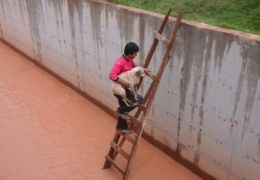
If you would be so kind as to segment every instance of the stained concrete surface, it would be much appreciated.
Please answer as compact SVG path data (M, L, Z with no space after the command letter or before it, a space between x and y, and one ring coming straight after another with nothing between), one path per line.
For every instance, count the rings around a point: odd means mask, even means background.
M59 180L73 179L77 180L93 179L108 180L121 179L121 174L114 169L108 170L103 170L104 157L108 151L110 142L114 134L115 120L101 109L87 100L65 85L29 61L2 42L0 42L0 142L0 180L48 180L52 179ZM201 179L144 140L142 140L137 153L129 179L165 179L163 180L172 179Z

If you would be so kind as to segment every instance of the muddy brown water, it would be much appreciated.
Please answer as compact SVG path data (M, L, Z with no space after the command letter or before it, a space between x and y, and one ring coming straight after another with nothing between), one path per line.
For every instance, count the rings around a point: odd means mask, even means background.
M110 143L114 134L114 130L116 122L113 118L98 107L46 72L0 41L0 180L86 180L90 179L103 180L110 180L121 179L121 174L115 169L111 169L103 170L104 157L108 151ZM192 180L200 178L184 167L150 144L146 141L142 139L140 144L130 173L129 180L141 180L145 179L156 180L170 180L174 179L179 180Z

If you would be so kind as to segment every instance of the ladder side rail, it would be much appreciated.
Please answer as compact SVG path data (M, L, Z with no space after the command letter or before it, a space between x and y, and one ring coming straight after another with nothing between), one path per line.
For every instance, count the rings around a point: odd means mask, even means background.
M181 12L176 19L175 24L175 26L172 32L170 37L169 42L166 47L165 53L164 54L162 62L163 61L169 61L170 56L169 55L173 45L174 40L175 40L178 28L180 24L181 19L183 15L182 12ZM152 84L148 90L145 96L144 100L144 104L145 104L149 96L150 96L151 90L152 89L151 86L153 86L153 82ZM136 113L135 117L138 117L139 116L141 111L139 109ZM157 76L159 75L155 75ZM159 77L155 77L157 78Z
M169 60L169 57L170 51L173 45L177 32L182 17L182 13L180 13L177 18L175 24L173 31L172 31L170 39L168 44L167 45L163 58L158 74L158 76L155 81L155 83L151 90L151 94L145 110L143 113L141 121L142 121L142 125L141 126L138 130L137 134L137 138L138 138L131 151L130 156L131 157L127 165L126 172L123 179L126 180L128 177L133 160L135 154L142 135L143 130L145 125L147 116L149 112L152 102L154 98L159 85L159 83L163 73L163 71Z
M112 164L111 163L111 162L106 159L104 165L103 164L103 169L105 169L110 168ZM109 156L112 160L115 152L115 151L110 145L110 149L109 152L107 156ZM116 133L114 137L113 142L118 143L118 142L120 138L120 134L118 134Z
M144 67L147 68L150 63L151 59L158 44L159 40L158 41L155 37L152 44L152 45L145 60ZM163 31L165 27L168 20L169 16L171 12L171 9L169 9L165 17L164 18L162 23L158 31L158 33L162 34Z
M146 57L145 62L143 66L143 67L147 68L149 66L151 59L158 44L159 40L158 41L155 37L153 40L153 42L148 53ZM168 20L168 18L171 12L171 9L169 9L168 12L164 18L162 23L158 31L161 34L163 31L165 27ZM143 80L143 78L141 78L137 86L137 89L139 89Z
M144 114L148 114L150 108L153 100L157 91L163 72L165 68L165 67L169 61L170 57L170 52L173 46L174 41L175 41L178 29L180 25L181 19L183 14L181 13L180 13L177 18L175 23L174 28L171 34L169 42L166 47L164 54L163 59L158 72L157 75L153 88L151 88L150 96L147 103L146 108L147 108L144 112Z
M112 143L117 144L119 148L123 148L122 147L126 139L123 135L119 143L112 141ZM115 150L114 147L110 147L113 148L114 152L113 156L110 158L113 160L115 160L118 154L118 151Z
M155 83L156 85L160 83L159 82L160 80L166 65L167 65L168 62L170 57L170 52L172 49L174 41L175 41L177 32L180 25L181 20L182 16L182 13L180 13L176 19L176 20L173 31L172 32L170 37L169 42L167 45L165 50L164 53L162 60L162 62L160 66L159 70L156 76L156 83Z
M182 11L177 17L175 23L174 28L170 36L169 43L167 44L166 49L164 54L163 59L162 61L166 61L168 62L170 57L169 55L173 45L173 43L175 40L178 28L180 24L182 16L183 16L183 15ZM151 87L153 86L154 82L153 80L153 82L149 88L145 96L144 100L144 104L146 104L147 101L150 96L152 88ZM142 110L138 109L134 117L136 117L136 118L140 115L141 111ZM159 74L160 74L160 72L156 73ZM156 77L157 80L158 77ZM159 75L155 75L157 76ZM162 66L162 63L161 64Z
M155 79L150 86L147 92L146 93L142 104L145 106L146 106L146 103L148 99L152 89L153 85L155 81ZM135 114L134 116L135 118L139 117L140 114L142 110L139 108L138 109Z

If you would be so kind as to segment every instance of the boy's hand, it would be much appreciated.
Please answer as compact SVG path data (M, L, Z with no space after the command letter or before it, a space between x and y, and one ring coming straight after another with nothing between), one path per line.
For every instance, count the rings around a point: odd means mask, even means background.
M151 70L147 68L143 68L145 73L149 74L151 71Z
M151 78L154 80L156 77L156 76L152 74L150 69L146 68L143 68L145 73Z

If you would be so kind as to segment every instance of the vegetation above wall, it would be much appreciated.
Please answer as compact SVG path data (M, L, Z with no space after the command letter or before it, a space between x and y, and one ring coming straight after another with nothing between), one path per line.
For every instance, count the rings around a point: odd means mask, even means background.
M185 19L197 21L218 26L226 28L233 29L255 34L260 35L260 0L106 0L109 2L122 4L147 10L161 13L165 14L169 8L172 8L172 15L176 15L179 11L183 11Z

